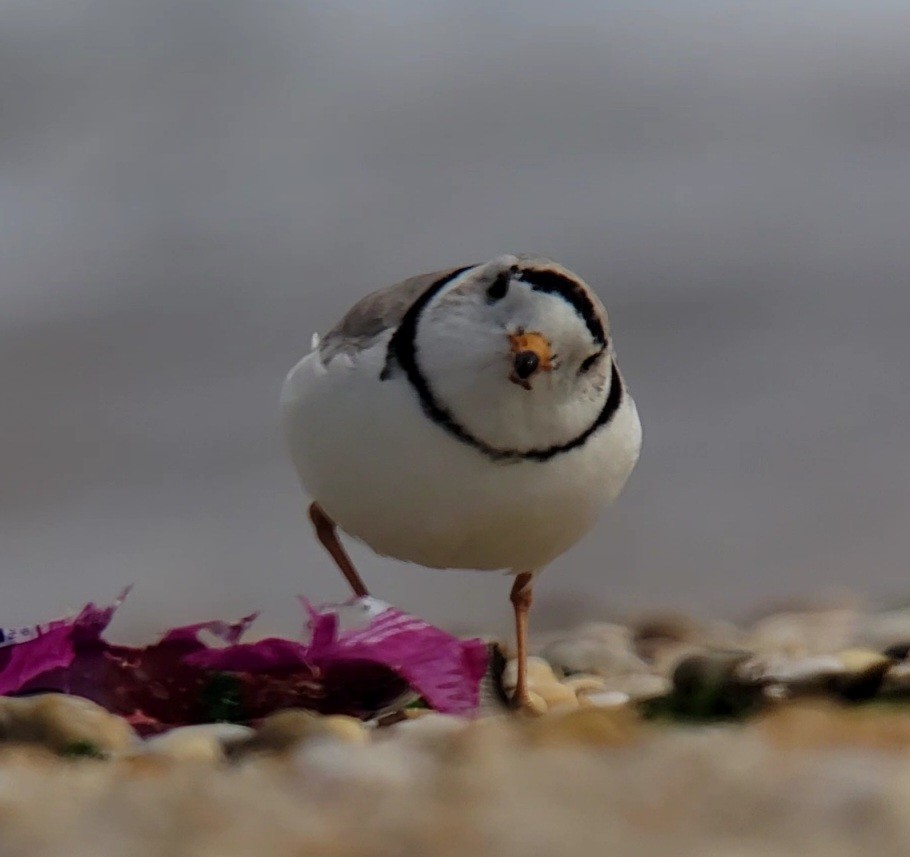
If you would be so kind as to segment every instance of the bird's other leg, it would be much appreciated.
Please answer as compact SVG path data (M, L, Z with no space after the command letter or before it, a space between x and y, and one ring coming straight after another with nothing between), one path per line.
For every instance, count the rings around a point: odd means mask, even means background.
M356 596L363 597L370 595L355 567L338 538L335 522L330 518L317 502L312 502L309 508L309 515L315 529L318 539L333 559Z
M514 609L516 632L516 660L517 674L516 683L512 699L513 706L525 710L534 711L535 707L528 693L527 674L527 623L528 615L532 602L532 591L533 573L521 573L516 576L510 595L510 599Z

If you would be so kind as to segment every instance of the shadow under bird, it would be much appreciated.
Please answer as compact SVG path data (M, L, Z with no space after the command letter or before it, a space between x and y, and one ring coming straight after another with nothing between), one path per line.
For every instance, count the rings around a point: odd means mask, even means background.
M619 373L605 306L583 280L562 266L542 257L503 255L487 263L417 276L362 298L289 373L282 391L283 423L292 458L306 492L313 499L309 513L318 537L359 597L368 591L339 541L336 526L380 554L434 568L502 571L514 575L511 597L516 619L518 669L514 705L532 708L527 686L527 619L535 576L588 532L601 510L619 494L639 458L642 431L636 407Z

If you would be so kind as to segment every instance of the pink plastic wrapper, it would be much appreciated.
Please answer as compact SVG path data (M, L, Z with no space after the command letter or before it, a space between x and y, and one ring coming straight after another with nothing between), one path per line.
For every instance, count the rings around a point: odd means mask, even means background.
M240 641L256 614L232 623L214 621L173 629L148 647L130 647L108 643L102 635L126 592L113 605L101 609L90 603L76 617L12 632L0 630L0 694L8 695L55 691L81 695L128 719L141 733L153 732L179 725L221 720L251 722L283 707L302 707L325 713L345 713L367 718L390 707L409 693L418 695L429 707L444 713L470 715L477 709L480 683L487 664L487 647L479 640L463 641L371 597L317 609L304 602L309 618L310 642L273 638L247 643ZM201 639L207 633L214 643Z

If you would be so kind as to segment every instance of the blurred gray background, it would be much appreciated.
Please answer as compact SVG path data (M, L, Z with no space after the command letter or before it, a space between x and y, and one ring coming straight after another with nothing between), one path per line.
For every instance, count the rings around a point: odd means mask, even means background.
M263 608L259 632L290 632L298 625L297 592L319 601L345 597L341 580L314 542L278 427L277 397L284 374L308 348L312 331L326 329L361 294L412 274L519 250L549 254L589 279L610 307L621 363L638 401L646 431L643 458L624 495L592 536L541 578L537 628L576 618L666 608L735 614L766 602L852 591L873 600L910 594L910 15L904 2L502 2L287 2L283 0L12 0L0 3L0 543L0 625L44 618L138 584L117 624L128 634ZM488 631L509 627L508 581L496 575L428 572L353 550L376 594L450 627Z

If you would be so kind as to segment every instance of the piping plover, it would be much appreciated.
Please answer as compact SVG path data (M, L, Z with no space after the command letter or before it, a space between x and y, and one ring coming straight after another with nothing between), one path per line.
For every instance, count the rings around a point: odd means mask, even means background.
M530 706L526 674L526 629L535 575L590 530L600 510L619 494L637 461L642 441L638 411L619 374L605 308L580 277L544 257L505 255L486 263L414 277L361 299L322 340L315 336L311 352L289 373L282 391L283 420L291 455L303 485L313 501L309 512L318 537L358 596L368 592L337 536L336 525L380 554L436 568L501 570L516 576L510 594L516 622L518 668L514 702Z

